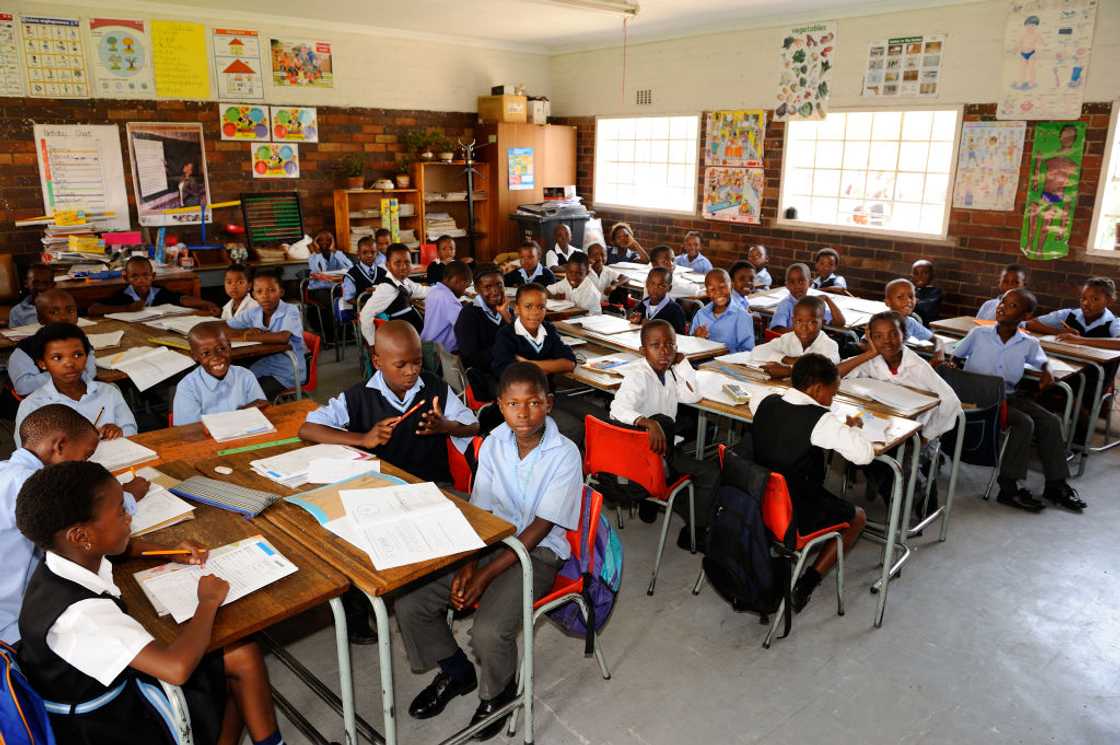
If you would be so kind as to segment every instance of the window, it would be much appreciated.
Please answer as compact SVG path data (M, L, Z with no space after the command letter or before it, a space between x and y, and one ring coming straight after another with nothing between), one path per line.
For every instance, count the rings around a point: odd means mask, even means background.
M1120 137L1120 129L1117 125L1120 102L1114 102L1104 169L1101 174L1094 214L1090 247L1091 251L1106 252L1110 255L1117 255L1118 235L1117 226L1120 221L1120 146L1117 141Z
M832 112L821 121L790 121L786 125L780 216L790 207L797 208L797 222L856 229L860 231L946 237L955 151L960 110L913 110L903 111Z
M598 118L596 124L596 145L594 199L597 204L694 213L696 208L697 162L699 115L624 118Z

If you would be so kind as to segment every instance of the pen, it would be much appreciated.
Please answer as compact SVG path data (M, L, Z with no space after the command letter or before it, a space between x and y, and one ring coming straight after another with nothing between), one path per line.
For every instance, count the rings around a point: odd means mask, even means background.
M188 549L166 549L162 550L150 550L141 552L141 556L152 556L175 555L185 555L193 553Z
M102 415L104 411L104 405L99 411L99 412L92 425L96 428Z

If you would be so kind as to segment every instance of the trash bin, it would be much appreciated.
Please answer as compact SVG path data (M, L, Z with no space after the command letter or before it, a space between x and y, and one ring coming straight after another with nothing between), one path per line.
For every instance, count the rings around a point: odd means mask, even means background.
M593 215L582 207L578 212L571 210L559 210L552 212L547 210L531 213L520 210L509 217L519 224L519 234L523 240L535 240L546 253L554 244L553 234L557 224L566 224L572 233L571 246L582 247L585 224Z

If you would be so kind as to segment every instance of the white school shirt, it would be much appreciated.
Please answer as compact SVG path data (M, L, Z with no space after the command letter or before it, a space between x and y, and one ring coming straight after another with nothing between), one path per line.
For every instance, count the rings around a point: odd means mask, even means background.
M229 320L241 313L255 308L259 308L259 303L248 293L242 300L236 311L233 308L233 300L231 299L222 307L221 320Z
M810 435L810 444L824 449L836 451L846 460L854 465L865 465L871 463L875 456L874 445L867 437L861 428L848 426L843 418L830 411L819 419ZM812 397L794 388L789 388L782 395L782 399L789 403L801 406L821 406ZM752 397L749 405L753 416L766 396ZM756 437L761 435L756 432Z
M570 243L566 255L557 242L553 248L547 251L544 263L547 267L559 266L567 263L568 259L575 253L584 253Z
M428 286L420 285L408 278L401 282L391 275L387 275L387 281L376 285L370 298L360 311L359 320L363 336L369 345L374 345L375 331L374 317L381 313L393 303L397 296L399 288L403 287L409 292L412 299L424 299L430 290Z
M566 277L546 288L549 293L554 294L563 293L566 299L585 310L591 315L598 315L602 313L602 294L588 275L577 288L573 289Z
M928 439L932 439L952 430L957 423L957 418L962 408L958 397L952 388L921 356L904 346L897 374L892 374L881 354L850 371L847 376L851 378L867 378L891 382L929 392L939 400L937 408L924 412L915 418L923 425L921 434Z
M794 332L790 331L771 341L755 347L752 351L750 358L752 362L781 362L784 357L798 357L811 353L823 355L835 364L840 362L838 346L836 342L823 332L819 332L813 342L806 349Z
M622 275L616 270L604 264L602 272L598 273L593 269L589 268L588 277L595 285L601 294L606 292L608 287Z
M695 372L687 360L683 360L666 371L662 381L645 358L624 370L624 379L616 393L610 407L610 417L625 424L633 425L639 417L649 417L660 414L676 420L678 403L696 403L701 397Z

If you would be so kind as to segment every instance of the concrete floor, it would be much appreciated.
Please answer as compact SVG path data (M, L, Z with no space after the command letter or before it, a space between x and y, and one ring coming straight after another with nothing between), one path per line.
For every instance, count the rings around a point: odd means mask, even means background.
M794 743L944 745L1034 743L1115 743L1120 741L1120 578L1111 563L1116 554L1113 527L1120 519L1115 483L1120 467L1119 450L1092 459L1087 474L1074 483L1091 507L1083 516L1050 508L1037 517L979 499L988 470L964 466L948 542L939 544L932 535L915 540L916 554L892 586L884 627L873 629L875 598L867 589L877 576L878 545L861 541L849 558L846 579L847 616L837 617L827 580L795 622L792 636L763 651L764 629L754 616L736 614L708 588L697 598L689 593L700 559L668 546L655 597L644 595L657 538L655 527L631 520L623 532L626 577L614 613L601 637L614 678L604 682L593 659L582 658L582 644L542 620L536 637L536 742L560 745L790 742ZM436 742L467 722L478 701L471 695L454 701L440 718L419 723L406 716L410 700L433 676L411 674L393 624L399 736L404 743ZM326 612L311 612L275 630L293 652L334 688L338 687L333 635ZM351 648L359 713L379 728L381 707L375 646ZM340 719L271 659L272 682L332 739L342 740ZM343 366L323 361L319 391L337 391L358 379L352 351ZM286 721L283 734L291 745L309 742ZM455 628L465 647L467 620ZM1032 472L1029 486L1040 490L1042 477Z

